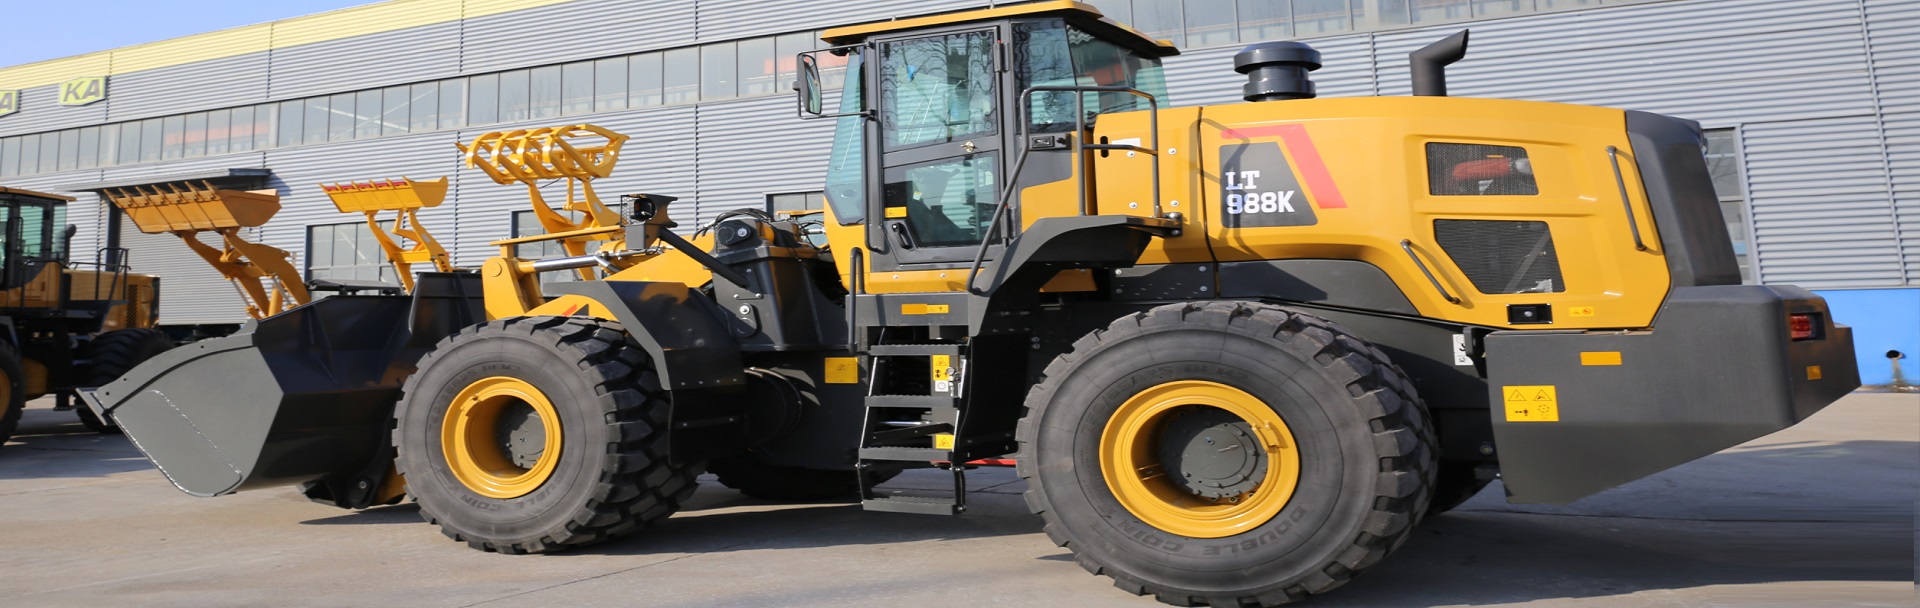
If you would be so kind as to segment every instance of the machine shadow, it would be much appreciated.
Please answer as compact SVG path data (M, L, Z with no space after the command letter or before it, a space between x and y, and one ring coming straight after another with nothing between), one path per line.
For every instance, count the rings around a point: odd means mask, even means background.
M1314 602L1316 606L1477 605L1556 600L1591 600L1648 591L1670 591L1712 586L1792 583L1831 584L1860 598L1834 598L1837 603L1903 595L1903 587L1843 587L1844 583L1913 583L1914 551L1915 442L1851 441L1838 443L1808 442L1730 450L1568 505L1507 505L1497 483L1458 510L1427 519L1403 548L1356 582ZM1861 492L1856 478L1818 475L1838 457L1887 477L1875 491ZM1772 488L1751 485L1765 479L1776 480Z
M0 450L0 480L52 479L101 477L124 472L153 469L152 465L123 435L95 433L83 426L73 412L31 407L24 411L18 431Z

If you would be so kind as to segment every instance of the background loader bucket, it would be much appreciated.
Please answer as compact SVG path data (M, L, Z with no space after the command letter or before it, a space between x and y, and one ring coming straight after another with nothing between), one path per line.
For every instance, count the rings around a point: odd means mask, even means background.
M424 273L414 296L339 296L326 298L259 321L233 335L186 345L150 359L120 378L85 395L89 406L114 418L134 442L178 488L196 496L210 496L354 474L385 455L393 403L416 362L436 341L484 318L479 277L473 273Z

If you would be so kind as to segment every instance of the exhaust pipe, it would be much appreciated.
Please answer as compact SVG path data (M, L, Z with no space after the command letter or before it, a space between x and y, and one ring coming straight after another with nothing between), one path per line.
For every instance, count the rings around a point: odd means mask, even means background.
M1455 34L1410 53L1410 66L1413 96L1447 96L1447 89L1445 67L1464 58L1468 46L1469 30L1462 30Z

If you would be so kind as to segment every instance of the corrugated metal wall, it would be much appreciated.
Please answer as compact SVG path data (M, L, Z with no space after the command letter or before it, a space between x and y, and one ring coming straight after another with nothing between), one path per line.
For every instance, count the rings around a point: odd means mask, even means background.
M270 98L277 100L442 78L452 75L458 67L462 47L461 22L454 21L356 37L271 50ZM521 45L500 44L491 46L525 48Z
M700 41L722 40L788 32L808 28L824 29L830 27L929 14L990 5L990 0L870 0L862 2L843 2L836 0L819 0L772 2L764 0L694 0L683 4L697 5L697 36ZM999 4L1016 3L1003 0Z
M579 0L555 5L465 20L460 55L461 73L473 73L682 46L694 42L696 2L685 0L634 2L630 0Z
M268 73L269 57L265 51L240 56L115 76L110 79L110 94L108 100L98 104L107 111L106 120L124 121L210 108L261 102L267 100L270 78Z
M1875 86L1880 106L1883 135L1886 144L1897 221L1895 225L1904 255L1906 280L1909 285L1920 285L1920 3L1909 0L1869 0L1866 4Z
M765 194L798 191L817 191L823 188L835 120L800 120L795 116L793 99L778 97L699 106L698 111L697 164L699 218L704 221L723 211L744 207L765 208Z
M1899 285L1903 280L1888 195L1888 182L1875 119L1871 116L1748 124L1741 130L1753 228L1757 243L1757 268L1762 282L1831 288Z

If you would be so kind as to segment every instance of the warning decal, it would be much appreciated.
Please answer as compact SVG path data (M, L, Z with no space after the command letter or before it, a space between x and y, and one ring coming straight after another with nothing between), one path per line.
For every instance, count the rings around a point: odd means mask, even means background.
M1504 408L1506 413L1505 419L1509 422L1559 422L1557 398L1555 386L1545 385L1543 386L1502 386L1502 390Z

